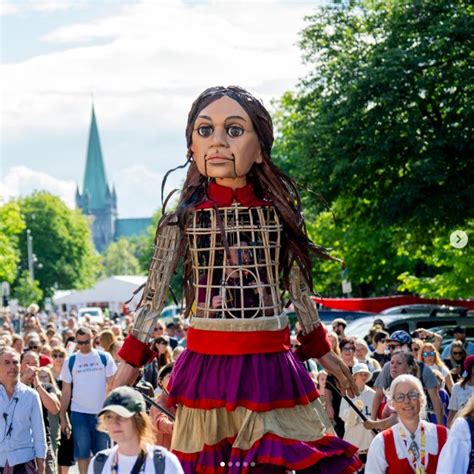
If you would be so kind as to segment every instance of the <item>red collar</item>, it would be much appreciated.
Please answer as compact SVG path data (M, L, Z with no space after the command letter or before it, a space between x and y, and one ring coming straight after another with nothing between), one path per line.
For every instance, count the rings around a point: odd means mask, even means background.
M235 201L243 206L248 207L270 205L269 202L259 199L255 196L252 185L248 184L243 187L234 190L230 188L220 185L213 181L209 183L207 193L207 199L206 199L195 207L198 209L212 208L215 204L218 207L228 207L232 205L234 201Z

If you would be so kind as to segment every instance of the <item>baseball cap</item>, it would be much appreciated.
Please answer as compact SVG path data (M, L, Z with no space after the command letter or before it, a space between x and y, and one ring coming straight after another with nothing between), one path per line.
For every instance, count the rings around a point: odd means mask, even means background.
M107 411L111 411L125 418L130 418L135 414L141 412L145 412L146 406L143 396L133 388L123 386L125 387L120 387L112 391L107 397L104 402L102 410L98 413L98 417Z
M365 373L369 374L369 377L367 381L370 381L372 377L372 375L368 368L367 364L363 363L358 363L354 365L352 369L352 374L353 376L358 373Z
M405 331L403 330L399 330L392 333L387 340L396 342L402 345L407 344L411 344L412 340L411 336Z

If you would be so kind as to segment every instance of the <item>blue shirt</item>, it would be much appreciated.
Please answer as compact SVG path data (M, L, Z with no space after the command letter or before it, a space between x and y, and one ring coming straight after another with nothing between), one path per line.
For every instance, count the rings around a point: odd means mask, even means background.
M39 395L36 391L22 383L18 382L15 387L13 397L9 399L4 386L0 384L0 467L4 467L7 461L12 466L30 461L36 458L45 459L47 450L45 430L42 413L42 407Z

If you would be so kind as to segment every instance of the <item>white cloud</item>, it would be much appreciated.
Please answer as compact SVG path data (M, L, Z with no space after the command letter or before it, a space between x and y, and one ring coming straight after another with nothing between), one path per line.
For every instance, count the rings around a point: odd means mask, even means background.
M11 167L4 179L0 183L0 204L5 201L11 198L30 195L35 191L47 191L60 197L70 209L75 207L75 193L76 185L73 181L61 180L54 177L44 172L34 170L24 166Z
M135 165L120 170L112 176L112 181L116 188L118 196L117 197L119 212L119 217L149 217L161 207L161 185L164 175L153 171L145 166L139 165ZM181 189L182 184L184 177L184 172L177 171L169 176L165 190L165 196L171 191L176 188ZM179 193L176 193L172 198L177 197Z
M25 0L13 2L5 0L2 0L0 4L0 15L14 15L26 12L52 12L69 10L83 8L88 3L87 0Z
M303 16L314 10L314 5L289 2L255 2L251 4L239 2L211 2L195 5L174 1L164 2L146 1L141 3L124 6L119 13L107 18L58 28L45 36L42 40L63 45L63 51L42 55L22 62L2 65L0 71L3 81L3 139L9 142L19 140L27 129L82 130L87 124L91 92L101 103L101 127L116 127L131 115L140 116L143 128L183 127L187 110L196 95L210 85L238 84L257 92L268 105L270 99L293 87L304 71L297 45L298 33L304 26ZM100 44L83 44L98 39Z

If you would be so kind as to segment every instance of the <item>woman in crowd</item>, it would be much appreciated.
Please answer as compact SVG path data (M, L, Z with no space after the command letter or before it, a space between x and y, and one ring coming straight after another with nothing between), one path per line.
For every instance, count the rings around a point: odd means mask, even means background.
M334 428L337 434L340 438L344 438L344 422L340 416L341 395L340 395L339 391L335 391L330 385L326 385L326 411L330 419L334 425ZM357 361L355 358L355 345L352 339L345 338L340 340L339 347L343 362L349 367L350 371ZM336 380L334 376L328 375L327 380L331 385L336 385Z
M67 433L61 431L57 458L61 474L67 474L70 467L75 464L73 452L74 449L73 434ZM67 352L61 345L52 350L53 365L52 366L52 373L59 389L62 391L62 381L60 380L60 376L63 365L67 356ZM67 414L70 416L70 406Z
M466 357L464 364L465 376L461 381L456 383L453 387L448 409L449 409L448 421L448 425L450 427L458 410L462 409L467 403L474 393L474 355Z
M462 409L458 413L452 426L449 432L447 441L440 454L438 465L438 474L450 473L469 474L473 472L474 468L474 453L472 448L474 445L474 394Z
M329 330L328 334L328 338L330 342L331 346L331 350L339 356L341 356L341 352L339 346L339 339L338 335L334 332Z
M355 356L358 362L366 364L369 370L372 374L381 370L381 366L378 361L369 355L369 348L365 340L361 338L357 338L355 341Z
M423 388L419 379L411 375L399 375L391 384L388 396L391 406L398 415L399 423L378 434L373 440L368 452L367 463L365 469L366 474L401 473L405 474L414 473L436 474L439 455L446 441L447 431L445 427L437 425L424 421L424 410L426 406L426 398Z
M109 352L110 354L110 346L116 341L116 337L114 333L110 329L106 329L102 331L98 334L98 335L100 347L98 349L102 348L103 350Z
M161 368L171 363L172 361L172 353L169 344L169 337L165 335L161 335L155 339L152 346L152 350L156 352L158 356L152 360L149 364L145 365L143 372L143 379L152 385L155 390L158 385L158 373Z
M373 352L372 357L379 362L380 366L383 367L390 359L389 354L388 356L387 351L388 339L389 335L386 331L380 330L375 333L372 340L374 348Z
M424 342L421 347L421 349L418 353L418 359L423 362L427 365L433 370L438 370L443 375L444 381L449 392L451 393L452 388L453 384L453 380L451 374L449 370L443 362L440 357L440 356L433 343L428 342Z
M448 359L444 359L445 364L450 370L454 383L458 382L462 377L463 372L464 362L467 356L467 352L462 341L454 341L451 345L450 354Z
M99 429L107 433L116 444L113 448L102 451L94 456L89 465L88 474L116 474L143 473L151 474L163 472L165 474L182 474L183 470L177 458L165 448L155 446L152 425L150 418L147 414L145 401L140 393L129 387L121 387L112 391L105 400L103 408L99 415Z

